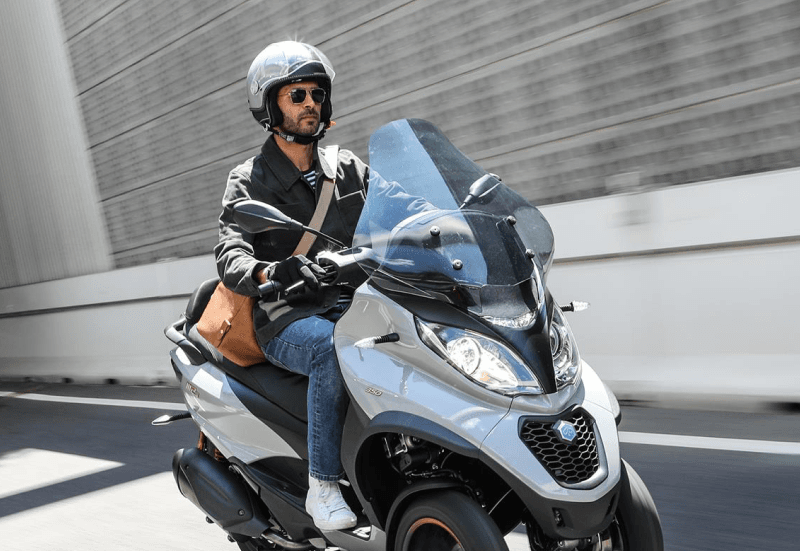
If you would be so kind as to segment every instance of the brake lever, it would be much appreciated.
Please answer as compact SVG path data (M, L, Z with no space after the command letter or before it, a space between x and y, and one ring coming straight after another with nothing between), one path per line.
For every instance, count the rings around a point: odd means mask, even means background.
M324 265L320 265L325 272L325 275L320 278L320 282L328 284L333 283L337 278L337 267L333 264L326 264Z
M287 295L291 293L300 289L306 285L306 282L303 280L299 280L294 283L283 290L282 292Z

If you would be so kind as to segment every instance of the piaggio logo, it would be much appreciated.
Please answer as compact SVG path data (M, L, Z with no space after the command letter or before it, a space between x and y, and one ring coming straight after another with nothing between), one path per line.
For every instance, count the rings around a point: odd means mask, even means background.
M577 432L574 425L567 421L561 420L556 423L552 427L559 440L566 444L571 444L577 438Z

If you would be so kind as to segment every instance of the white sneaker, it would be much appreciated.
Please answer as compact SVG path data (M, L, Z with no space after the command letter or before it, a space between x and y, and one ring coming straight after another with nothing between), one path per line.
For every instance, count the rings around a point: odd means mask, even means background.
M312 517L315 525L322 530L341 530L355 527L357 523L357 517L348 506L341 493L338 482L329 482L321 481L309 476L309 489L306 501L306 510Z

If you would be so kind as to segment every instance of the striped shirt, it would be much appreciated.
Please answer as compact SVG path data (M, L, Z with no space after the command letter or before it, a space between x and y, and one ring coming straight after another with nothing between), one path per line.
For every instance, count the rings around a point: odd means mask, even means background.
M314 189L316 181L316 173L314 168L307 171L302 173L303 177L312 189Z

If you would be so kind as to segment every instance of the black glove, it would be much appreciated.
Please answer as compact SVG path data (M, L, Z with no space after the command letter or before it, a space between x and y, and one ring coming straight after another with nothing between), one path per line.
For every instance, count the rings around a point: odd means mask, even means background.
M320 286L319 281L326 274L325 270L315 263L309 260L304 255L295 255L287 258L268 267L268 278L281 284L286 288L299 281L304 281L306 286L313 291L318 290Z

